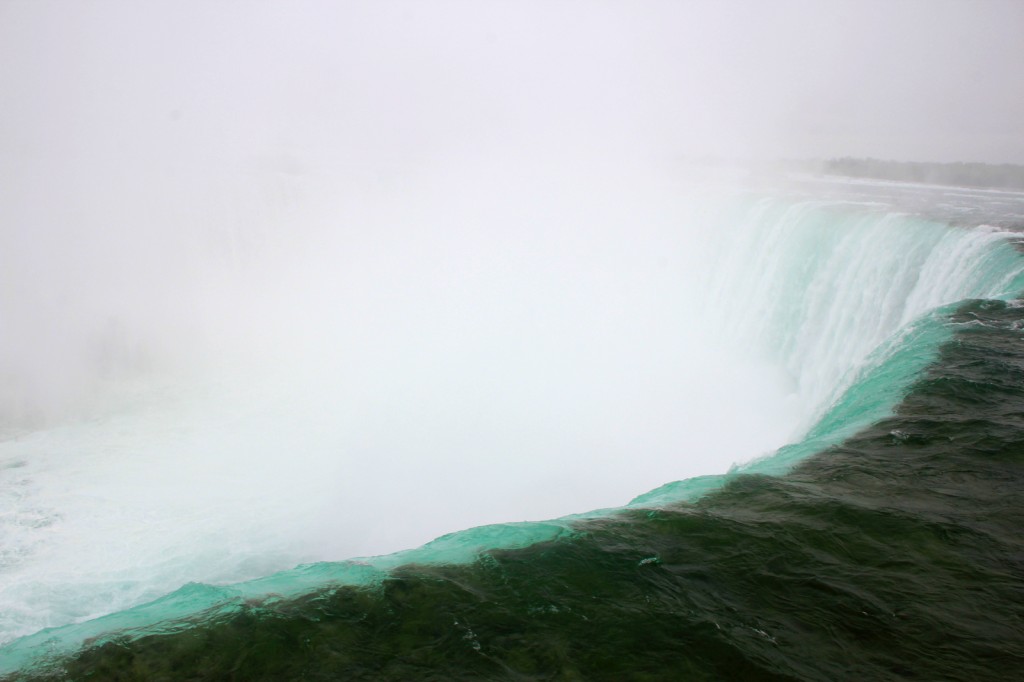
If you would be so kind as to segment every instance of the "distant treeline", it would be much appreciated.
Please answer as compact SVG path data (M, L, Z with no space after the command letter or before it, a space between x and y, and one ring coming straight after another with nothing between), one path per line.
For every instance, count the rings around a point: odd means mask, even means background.
M921 183L1024 190L1024 166L1009 164L961 163L902 162L863 158L844 157L823 161L821 169L825 173L859 177Z

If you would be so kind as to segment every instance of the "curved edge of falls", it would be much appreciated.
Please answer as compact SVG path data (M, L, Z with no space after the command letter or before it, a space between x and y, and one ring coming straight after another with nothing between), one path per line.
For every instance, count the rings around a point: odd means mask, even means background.
M844 213L834 205L814 201L795 205L759 199L733 239L749 253L736 257L720 274L719 297L730 287L748 288L748 308L768 311L755 331L752 320L737 315L731 332L745 338L773 338L789 329L790 336L774 344L775 358L824 401L815 421L801 439L755 461L733 467L728 473L668 483L637 497L623 507L598 510L548 521L486 525L445 535L418 548L372 558L310 564L239 584L220 586L191 583L155 601L89 621L43 630L0 646L0 674L7 674L69 653L83 644L96 645L115 638L176 631L198 617L207 618L232 611L248 600L287 599L330 585L374 585L399 565L469 563L489 549L513 549L574 534L575 520L610 515L627 508L653 508L693 501L742 474L783 474L805 458L827 449L889 414L937 356L940 346L952 336L951 314L961 300L975 298L1011 299L1024 288L1024 263L1010 242L1018 236L994 229L962 230L922 220L865 213ZM834 366L814 377L800 375L800 362L829 353L848 353L850 366ZM875 297L858 290L867 276L875 287L899 288L900 298L879 306ZM850 340L851 324L869 327L872 333ZM801 292L802 305L794 307L785 292ZM814 249L814 258L807 262L808 249ZM823 388L814 381L832 381Z

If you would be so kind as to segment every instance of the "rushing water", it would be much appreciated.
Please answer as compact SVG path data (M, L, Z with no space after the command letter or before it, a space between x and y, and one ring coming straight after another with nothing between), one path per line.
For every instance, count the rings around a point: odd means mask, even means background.
M505 678L510 679L797 679L1000 678L1024 664L1018 529L1024 509L1019 498L1024 356L1018 348L1024 316L1013 301L1024 286L1024 265L1016 245L1024 198L1008 193L811 182L805 185L711 200L687 212L686 238L657 244L694 249L711 265L686 310L721 351L745 356L734 367L768 375L746 382L726 373L701 377L712 406L667 414L680 428L705 434L674 447L710 444L721 411L768 412L785 422L792 444L761 442L770 455L731 468L666 474L628 506L545 522L490 525L452 534L413 550L360 561L314 563L244 583L212 585L272 572L290 557L290 525L267 520L256 498L248 524L273 530L266 542L215 545L223 526L140 502L155 494L143 488L123 492L138 481L108 449L80 463L99 489L154 516L140 521L96 514L78 498L64 509L103 521L137 566L72 565L74 545L51 536L93 537L59 514L60 497L36 462L66 434L81 437L80 425L25 435L4 442L7 547L3 613L9 633L46 625L62 626L10 641L0 652L6 672L91 644L46 674L157 679ZM163 437L211 452L233 445L214 429L178 433L170 423L144 441L180 454ZM198 488L201 514L217 514L216 493L239 460L214 458L209 488ZM324 490L303 479L270 505L297 505L297 520L313 512L301 494ZM615 435L636 437L629 468L645 468L645 451L660 446L640 429ZM159 464L132 464L159 481L196 469L187 460L162 469ZM289 447L273 422L257 430L269 451ZM143 538L147 524L182 523L163 543ZM641 392L643 412L655 409L665 392ZM664 363L641 364L641 376L655 377ZM143 443L124 435L122 450L138 450ZM216 423L231 416L211 409L206 418ZM138 421L102 421L129 431ZM734 462L760 454L755 448L726 460ZM421 511L406 506L391 524ZM155 499L174 509L174 485L166 498ZM225 507L227 520L244 517ZM586 439L559 444L582 448Z

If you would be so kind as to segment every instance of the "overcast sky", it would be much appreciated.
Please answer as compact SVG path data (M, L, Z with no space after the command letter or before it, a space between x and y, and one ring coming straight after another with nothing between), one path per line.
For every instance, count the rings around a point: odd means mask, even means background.
M466 149L497 147L598 150L625 153L738 157L823 157L853 155L910 160L1024 162L1024 4L1015 0L803 2L673 2L528 1L216 2L201 1L143 2L0 0L0 152L7 173L25 159L95 163L101 172L120 162L193 165L201 159L272 154L282 149L363 163L413 163Z

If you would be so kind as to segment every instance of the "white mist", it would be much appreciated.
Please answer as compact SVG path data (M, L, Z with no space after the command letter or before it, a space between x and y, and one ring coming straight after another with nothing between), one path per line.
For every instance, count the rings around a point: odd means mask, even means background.
M551 159L535 167L477 160L408 181L405 191L333 201L323 189L338 178L282 179L302 205L276 224L259 214L235 232L231 249L190 254L189 294L165 309L169 318L187 321L164 336L146 300L121 310L122 338L104 339L107 373L92 379L92 394L66 395L64 415L0 443L6 507L3 603L5 637L122 609L190 582L233 582L310 561L380 554L418 545L444 533L481 524L547 518L619 505L666 481L723 471L786 442L800 415L783 375L745 359L744 350L714 344L700 309L707 298L708 254L698 204L684 199L682 184L635 165L616 168ZM142 368L131 364L136 352L152 359Z

